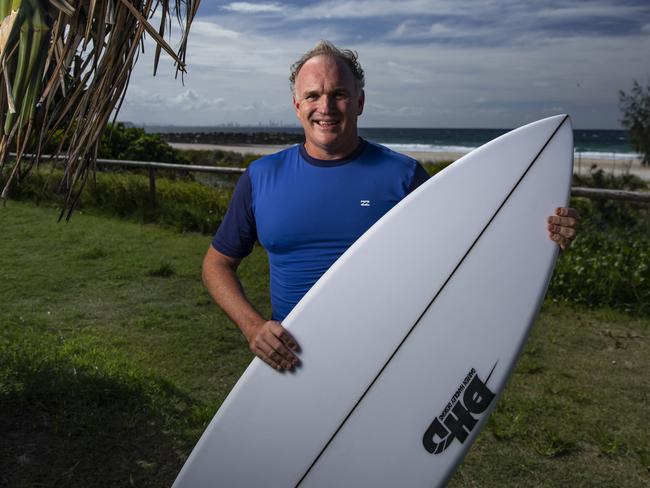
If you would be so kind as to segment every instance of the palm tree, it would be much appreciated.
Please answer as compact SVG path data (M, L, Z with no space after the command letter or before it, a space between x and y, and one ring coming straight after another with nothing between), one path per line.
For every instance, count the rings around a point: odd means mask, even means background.
M32 167L39 164L43 149L54 133L64 134L54 156L64 158L65 168L61 188L67 192L65 209L68 217L83 187L98 151L99 139L110 118L117 115L146 33L156 42L154 76L162 49L174 59L177 75L185 72L185 57L189 30L201 0L0 0L0 61L2 72L0 80L0 198L4 200L11 185L27 175ZM181 28L181 42L175 52L164 39L173 26L176 22ZM158 30L149 23L155 13L160 15ZM8 157L11 150L16 152L15 158Z

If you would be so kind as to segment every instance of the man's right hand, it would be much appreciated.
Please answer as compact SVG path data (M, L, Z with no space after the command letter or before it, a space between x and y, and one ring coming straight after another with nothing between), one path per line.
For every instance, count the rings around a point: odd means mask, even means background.
M267 321L260 326L253 329L247 337L250 349L253 353L272 367L278 371L292 369L299 361L295 353L298 352L299 348L296 342L286 329L277 321Z
M251 351L272 367L280 371L293 368L298 363L298 359L294 353L299 351L299 347L291 335L276 321L266 321L247 299L236 273L237 268L242 259L230 257L219 252L214 247L210 246L203 261L203 280L208 291L215 301L241 330L248 342Z

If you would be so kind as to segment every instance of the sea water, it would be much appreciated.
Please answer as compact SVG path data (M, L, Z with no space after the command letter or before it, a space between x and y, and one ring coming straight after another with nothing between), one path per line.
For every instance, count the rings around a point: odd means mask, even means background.
M386 145L398 151L442 152L465 153L509 131L511 129L468 129L446 128L370 128L360 127L359 132L362 137L375 142ZM574 134L574 141L576 156L592 159L620 160L638 157L629 140L627 130L593 130L575 129ZM261 132L302 134L302 128L298 126L283 127L279 126L229 126L195 127L167 126L146 126L145 130L149 132L227 132L250 133Z

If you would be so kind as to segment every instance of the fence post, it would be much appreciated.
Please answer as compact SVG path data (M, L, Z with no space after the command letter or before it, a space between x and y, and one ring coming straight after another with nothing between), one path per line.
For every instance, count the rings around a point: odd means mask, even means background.
M152 210L156 210L156 190L155 169L151 167L149 169L149 187L150 201Z

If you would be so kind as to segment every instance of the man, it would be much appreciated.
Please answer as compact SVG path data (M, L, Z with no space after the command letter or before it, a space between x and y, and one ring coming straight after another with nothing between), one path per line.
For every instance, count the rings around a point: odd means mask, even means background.
M305 143L255 161L241 177L234 192L230 207L209 248L203 263L203 280L210 294L245 336L253 353L277 370L291 369L298 363L296 342L281 325L281 321L316 281L351 244L377 220L411 191L427 179L427 174L417 161L360 138L357 131L357 119L362 114L365 100L363 71L354 52L339 49L327 42L321 42L292 66L291 80L294 107L305 133ZM256 239L262 244L270 258L272 320L264 319L247 299L235 272L241 260L250 253ZM575 237L576 212L572 209L561 208L548 221L549 236L565 250ZM360 199L373 201L372 207L359 206Z

